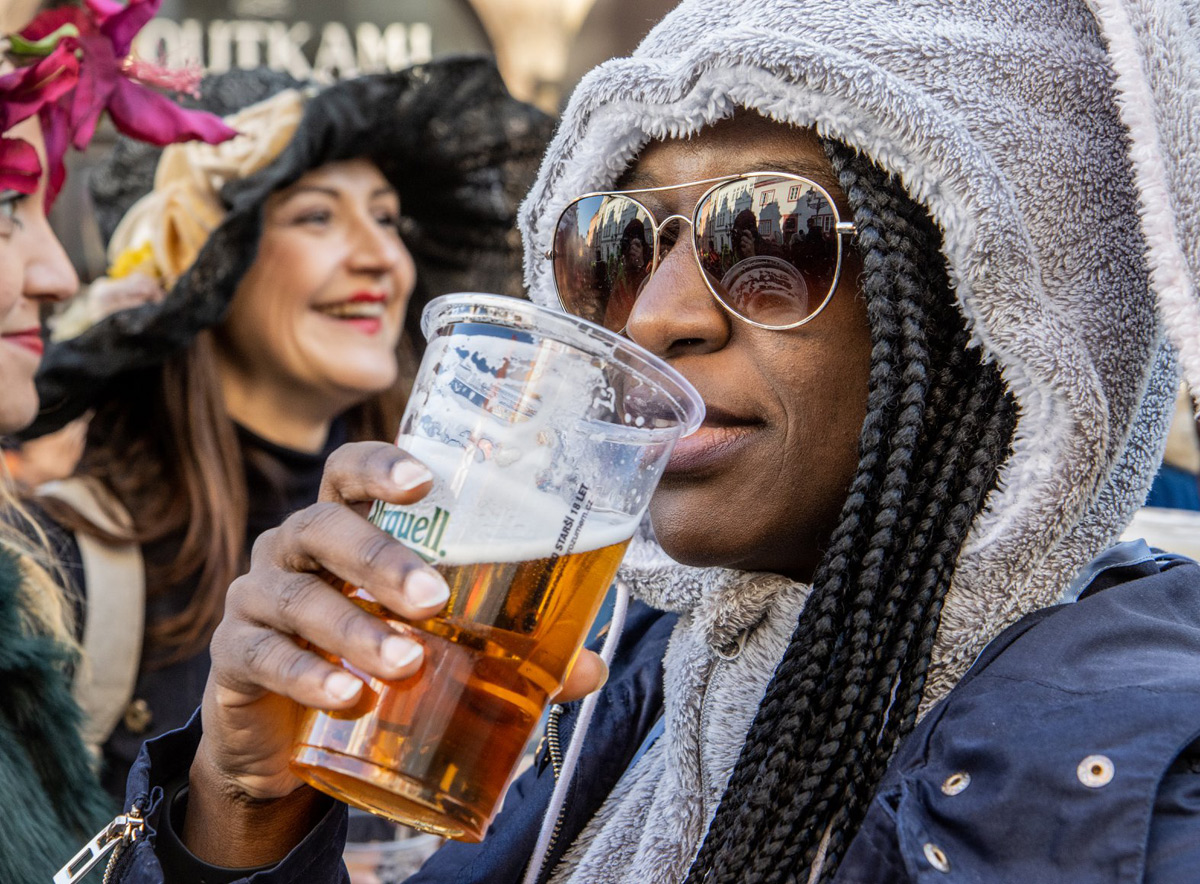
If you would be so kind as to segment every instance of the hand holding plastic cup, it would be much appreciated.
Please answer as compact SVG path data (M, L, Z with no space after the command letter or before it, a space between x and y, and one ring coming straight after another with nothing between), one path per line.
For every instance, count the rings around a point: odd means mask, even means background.
M512 298L473 294L438 297L425 310L421 326L429 342L396 443L428 466L436 480L424 500L409 506L375 504L370 519L435 566L452 589L446 609L435 618L413 623L426 650L422 669L411 678L389 683L355 672L369 684L360 703L345 713L308 712L300 731L292 766L300 777L343 801L416 828L467 841L481 840L549 699L561 688L678 439L696 429L704 417L699 394L674 369L628 340L583 320ZM361 592L351 592L357 603L390 621L402 620Z

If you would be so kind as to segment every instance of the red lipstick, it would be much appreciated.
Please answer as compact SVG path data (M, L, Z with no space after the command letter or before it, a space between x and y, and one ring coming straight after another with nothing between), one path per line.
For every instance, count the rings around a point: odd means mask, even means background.
M44 354L45 345L41 335L41 328L35 327L5 333L0 336L5 341L27 350L40 357Z

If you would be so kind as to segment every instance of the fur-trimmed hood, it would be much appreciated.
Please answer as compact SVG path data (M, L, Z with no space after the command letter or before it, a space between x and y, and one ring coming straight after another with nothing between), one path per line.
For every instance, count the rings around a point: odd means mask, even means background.
M1012 455L967 540L944 611L926 704L948 691L986 642L1008 623L1059 598L1080 567L1112 543L1142 502L1159 462L1177 384L1170 335L1195 389L1200 389L1200 311L1196 290L1200 245L1200 5L1194 0L1042 0L1033 4L989 0L767 0L752 3L684 0L629 58L612 60L593 71L576 89L521 215L530 296L541 303L557 303L545 253L561 207L580 193L609 186L649 140L689 135L745 106L860 149L898 177L940 225L957 298L975 341L999 366L1021 409Z

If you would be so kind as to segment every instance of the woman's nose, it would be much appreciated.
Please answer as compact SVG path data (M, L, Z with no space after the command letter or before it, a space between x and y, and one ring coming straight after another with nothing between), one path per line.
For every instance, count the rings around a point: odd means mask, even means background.
M626 326L626 332L630 339L660 356L667 357L718 350L727 343L731 330L729 319L706 286L690 243L684 237L660 259L657 267L644 286L633 305Z
M43 216L31 218L27 224L23 243L26 259L23 293L27 298L42 301L63 301L75 295L79 287L78 277L62 245L53 232L47 220Z
M357 220L350 235L352 239L350 246L349 261L353 269L365 272L384 274L389 272L406 259L411 263L411 258L393 228L383 225L372 215Z

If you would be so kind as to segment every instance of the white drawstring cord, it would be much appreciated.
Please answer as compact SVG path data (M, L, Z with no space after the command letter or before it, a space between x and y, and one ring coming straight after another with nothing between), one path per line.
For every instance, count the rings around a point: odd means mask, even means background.
M560 775L544 817L538 839L522 884L536 884L543 868L558 819L566 798L567 793L599 695L597 690L586 697L583 702L574 731L565 756ZM623 581L616 580L617 592L610 627L600 654L606 665L610 665L624 625L629 599L629 589Z

